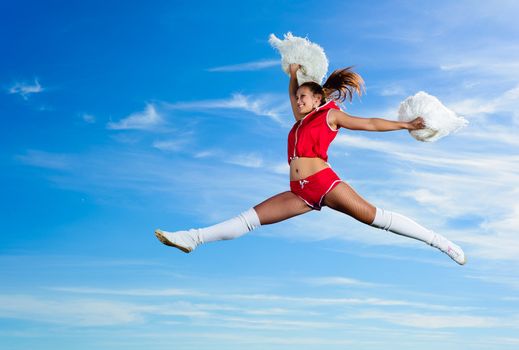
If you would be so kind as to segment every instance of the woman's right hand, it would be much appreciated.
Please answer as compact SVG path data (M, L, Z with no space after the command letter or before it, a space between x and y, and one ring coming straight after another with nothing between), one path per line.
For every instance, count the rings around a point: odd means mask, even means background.
M426 126L424 119L422 117L418 117L412 120L413 121L408 122L408 130L417 130L425 128Z
M301 65L293 63L289 65L289 72L291 76L295 76L298 69L299 70L301 67Z

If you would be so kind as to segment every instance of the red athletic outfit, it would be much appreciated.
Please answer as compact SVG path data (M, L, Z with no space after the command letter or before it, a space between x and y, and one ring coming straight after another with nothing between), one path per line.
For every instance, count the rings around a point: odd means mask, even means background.
M334 130L328 125L328 114L331 109L341 110L333 100L317 108L295 123L288 135L288 161L290 165L291 160L300 157L317 157L327 161L328 157L327 152L329 146L338 133L338 129ZM340 179L331 168L326 168L304 179L290 182L291 191L300 197L313 209L320 210L323 198L330 191L341 181Z

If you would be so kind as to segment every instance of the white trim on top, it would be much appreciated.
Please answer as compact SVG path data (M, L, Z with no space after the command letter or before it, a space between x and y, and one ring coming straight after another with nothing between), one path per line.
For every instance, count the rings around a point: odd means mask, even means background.
M334 100L331 100L322 105L316 108L315 111L317 111L321 109L328 104L332 102L334 102Z
M332 102L334 102L334 100L330 100L321 106L318 107L311 112L306 115L298 121L295 123L299 122L299 124L296 129L295 132L294 148L293 155L291 158L291 160L298 157L297 156L296 152L298 137L298 131L299 129L302 125L304 119L315 112L316 112L321 109L328 104ZM326 122L328 126L333 132L337 132L339 130L337 129L335 130L331 128L329 124L328 123L328 115L330 111L330 109L327 113L326 118Z
M338 132L339 129L333 129L330 125L328 119L329 121L328 117L329 119L329 114L332 109L328 110L326 117L326 123L330 130L334 132Z
M331 100L322 105L316 108L310 112L302 118L300 119L302 120L308 116L318 111L324 107L328 104L332 102L334 102L334 100Z

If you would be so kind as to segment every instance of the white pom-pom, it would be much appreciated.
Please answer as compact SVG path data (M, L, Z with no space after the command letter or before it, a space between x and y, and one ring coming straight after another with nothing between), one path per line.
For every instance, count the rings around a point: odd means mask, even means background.
M419 117L423 118L425 122L426 128L418 130L413 130L409 132L416 140L427 142L433 142L453 132L457 131L468 124L468 121L443 105L437 98L422 91L405 99L400 105L398 113L398 120L407 122Z
M301 67L297 72L298 83L301 84L308 81L313 81L321 84L322 81L328 70L328 61L323 49L318 45L311 42L306 38L296 37L289 32L284 35L284 40L279 40L274 34L270 34L269 43L278 50L282 57L281 64L284 71L289 75L289 65L293 63L301 65Z

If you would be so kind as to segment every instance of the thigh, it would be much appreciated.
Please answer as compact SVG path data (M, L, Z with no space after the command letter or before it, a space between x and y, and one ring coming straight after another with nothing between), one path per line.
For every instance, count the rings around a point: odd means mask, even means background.
M323 202L326 206L351 216L357 220L367 224L371 224L375 218L376 208L360 196L353 188L343 181L341 181L335 188L325 195Z
M254 207L257 213L261 223L263 225L279 222L292 217L303 214L312 210L303 200L293 193L287 190L286 192L280 193L268 199Z

